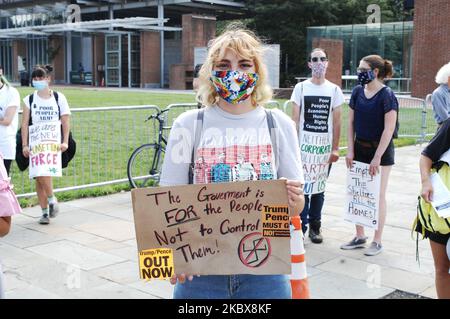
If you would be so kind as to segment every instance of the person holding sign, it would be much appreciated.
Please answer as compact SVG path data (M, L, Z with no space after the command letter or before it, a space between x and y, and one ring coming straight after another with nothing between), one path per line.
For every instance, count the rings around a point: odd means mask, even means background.
M40 170L35 178L36 182L36 189L39 201L42 211L42 216L38 223L43 224L49 224L51 218L56 217L59 210L57 200L53 193L53 189L52 176L61 176L61 152L68 150L70 126L69 120L70 112L66 97L62 93L52 91L49 87L51 80L51 73L53 69L51 66L36 67L32 73L32 83L36 91L23 99L24 104L22 122L22 137L23 155L30 158L30 174L32 167L49 166L49 170L47 172ZM38 145L33 149L30 149L29 136L32 132L42 139L42 144ZM51 139L51 143L45 142Z
M9 84L3 74L3 69L0 65L0 152L3 156L3 161L9 176L11 163L15 159L16 149L16 135L18 124L18 111L20 104L20 96L17 90Z
M331 164L339 159L339 144L341 124L341 106L344 101L342 90L335 84L325 78L328 62L327 54L323 49L317 48L310 53L308 65L312 72L312 78L297 84L294 89L291 99L293 104L292 118L296 124L298 132L305 180L305 207L301 214L303 234L307 232L307 225L310 224L309 237L313 243L322 243L323 239L321 233L321 217L324 200L325 185L331 168Z
M435 281L438 298L450 299L450 253L447 248L450 247L450 216L446 215L447 218L440 217L436 211L431 207L430 203L437 199L437 189L434 190L430 173L432 168L439 173L438 177L448 177L442 180L448 194L450 183L450 118L442 122L442 125L427 147L423 150L420 161L420 168L422 185L421 196L427 204L419 203L419 209L420 215L417 217L415 230L429 239L435 266ZM450 199L448 196L444 199L448 203Z
M365 255L372 256L379 254L382 250L382 234L386 216L386 192L389 176L394 160L394 149L393 138L397 137L398 125L397 115L399 107L397 99L392 90L383 83L384 79L393 76L393 67L392 62L384 59L377 55L368 55L361 60L358 69L358 85L353 89L349 106L348 133L348 149L346 159L347 168L352 168L354 160L370 165L369 172L372 177L381 172L381 184L379 196L379 217L378 228L375 232L373 241L369 248L365 251ZM340 247L345 250L365 247L367 238L364 233L364 227L356 225L356 236L348 243Z
M291 147L298 144L294 122L279 110L268 111L262 105L271 98L272 92L267 82L267 71L262 59L262 45L259 39L250 31L231 25L219 36L210 43L207 59L200 70L198 98L207 107L202 110L194 110L183 113L176 119L170 134L160 182L161 186L172 186L176 185L236 181L247 181L284 178L289 201L289 211L291 216L299 214L303 210L304 202L302 187L303 177L299 147ZM223 299L234 298L240 299L253 298L292 298L289 277L285 275L212 275L197 277L193 280L193 275L179 274L171 278L171 283L175 284L174 298ZM273 145L269 129L271 119L274 133L278 135Z

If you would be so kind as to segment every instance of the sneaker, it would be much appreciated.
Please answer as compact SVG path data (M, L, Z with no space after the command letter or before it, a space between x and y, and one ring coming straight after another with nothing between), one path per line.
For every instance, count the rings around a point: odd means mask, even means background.
M364 253L364 255L369 256L375 256L382 252L383 248L381 244L374 242L372 242L370 246Z
M354 237L351 241L345 244L341 245L341 247L340 248L344 250L350 250L360 248L365 248L366 240L367 242L367 237L362 238Z
M48 214L43 214L39 221L39 224L46 225L50 223L50 218L49 220Z
M59 207L57 202L53 202L55 203L50 203L49 206L49 212L50 218L52 218L56 217L59 211Z

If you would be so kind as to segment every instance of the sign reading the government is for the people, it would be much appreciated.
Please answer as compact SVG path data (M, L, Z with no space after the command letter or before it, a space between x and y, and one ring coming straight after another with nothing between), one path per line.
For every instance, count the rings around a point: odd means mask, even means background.
M136 233L140 262L140 274L142 279L164 278L183 273L205 275L246 274L291 274L290 257L290 224L286 186L284 180L266 181L236 182L228 183L202 184L142 189L133 189L132 196Z

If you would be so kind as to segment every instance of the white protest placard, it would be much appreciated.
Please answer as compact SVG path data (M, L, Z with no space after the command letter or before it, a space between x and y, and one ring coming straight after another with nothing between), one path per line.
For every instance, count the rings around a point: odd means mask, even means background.
M353 161L353 167L347 171L346 206L345 204L344 218L345 220L358 225L368 227L377 230L379 222L379 199L380 189L381 173L374 176L369 175L369 165L361 162Z
M431 204L435 210L438 215L443 218L447 218L450 217L450 191L443 182L441 178L438 173L433 173L430 177L433 189L433 192Z
M41 123L35 124L29 127L29 143L30 147L29 168L29 177L32 178L42 176L47 176L58 177L62 176L62 164L60 147L61 141L61 124L58 120L53 122Z

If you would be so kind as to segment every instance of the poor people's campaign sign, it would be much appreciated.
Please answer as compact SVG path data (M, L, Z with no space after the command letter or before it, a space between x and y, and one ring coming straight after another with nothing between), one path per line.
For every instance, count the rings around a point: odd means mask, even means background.
M49 176L58 177L62 176L62 168L60 144L61 142L61 125L59 121L35 124L29 127L29 143L30 147L29 168L29 174L30 178L42 176Z
M369 173L369 165L354 160L352 168L348 170L347 175L346 202L344 215L344 219L355 224L368 227L377 230L379 221L379 204L380 184L381 174L379 173L373 177Z
M189 185L140 189L132 190L133 209L140 264L141 279L164 278L170 277L175 273L179 274L183 273L203 275L248 274L291 274L290 253L290 223L287 193L284 179L274 181L260 181Z

